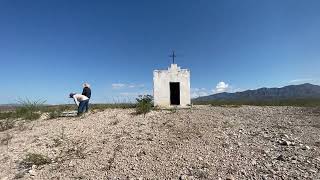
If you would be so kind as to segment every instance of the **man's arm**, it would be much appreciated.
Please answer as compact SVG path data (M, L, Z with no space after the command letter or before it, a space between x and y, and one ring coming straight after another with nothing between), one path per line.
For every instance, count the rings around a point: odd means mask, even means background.
M79 106L79 102L76 97L76 95L73 96L74 102L75 102L77 106Z

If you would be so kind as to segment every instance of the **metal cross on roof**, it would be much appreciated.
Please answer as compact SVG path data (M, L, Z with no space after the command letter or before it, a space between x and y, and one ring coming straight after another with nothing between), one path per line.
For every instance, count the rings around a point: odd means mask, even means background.
M173 64L175 64L175 58L176 56L174 51L172 51L172 55L168 56L173 58L172 59Z

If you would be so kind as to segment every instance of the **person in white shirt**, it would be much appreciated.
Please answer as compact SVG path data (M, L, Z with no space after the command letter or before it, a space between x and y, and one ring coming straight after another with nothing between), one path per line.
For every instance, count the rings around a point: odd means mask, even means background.
M74 101L78 107L78 115L80 115L84 112L86 111L86 107L88 107L89 99L87 96L81 94L71 93L70 93L69 97L74 99Z

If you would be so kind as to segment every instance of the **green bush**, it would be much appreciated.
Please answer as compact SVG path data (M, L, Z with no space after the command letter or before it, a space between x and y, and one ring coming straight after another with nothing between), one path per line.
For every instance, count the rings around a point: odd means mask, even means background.
M49 113L49 119L54 119L60 117L62 113L62 111L52 111L50 112Z
M89 105L89 109L98 110L113 109L117 108L126 109L130 108L134 108L137 106L133 103L115 103L111 104L93 104Z
M139 114L143 114L145 118L146 113L150 112L152 108L152 104L153 98L151 95L141 95L137 98L136 99L137 103L136 108L136 113Z
M0 120L3 119L8 119L16 117L15 116L15 112L0 112Z
M255 99L257 100L252 99L248 99L230 100L215 100L200 102L193 102L196 104L201 104L206 105L204 104L209 104L213 106L239 106L244 105L263 106L289 106L308 107L319 107L320 105L320 99L302 98L293 98L289 99L277 99L263 100Z
M0 120L0 132L3 131L10 129L12 129L15 125L15 121L11 119L6 119L4 120Z
M26 100L19 100L20 105L16 110L16 117L21 118L28 120L35 120L40 118L41 114L41 108L43 108L43 104L46 102L42 100L38 100L32 101L28 99L24 99Z
M40 109L41 112L44 112L48 113L53 112L55 111L60 112L66 111L73 110L75 109L75 106L73 105L69 105L66 104L62 105L50 105L42 106Z
M26 167L31 167L33 165L37 165L37 166L46 164L50 164L51 163L51 159L50 159L46 156L39 154L34 153L30 153L26 155L26 157L22 160L21 164Z

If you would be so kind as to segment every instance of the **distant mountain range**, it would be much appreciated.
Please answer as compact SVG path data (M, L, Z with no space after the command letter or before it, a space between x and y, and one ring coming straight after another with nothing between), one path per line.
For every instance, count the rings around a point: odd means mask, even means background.
M225 93L220 93L207 96L199 97L192 100L193 102L197 102L220 101L243 101L241 100L248 101L266 101L277 100L300 99L320 99L320 86L307 83L299 85L291 85L280 88L262 88L254 90L248 90L241 92L229 93L223 92Z

